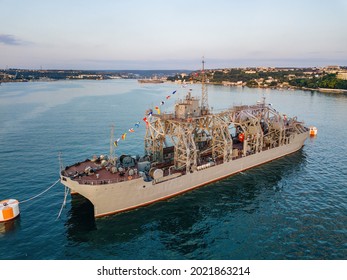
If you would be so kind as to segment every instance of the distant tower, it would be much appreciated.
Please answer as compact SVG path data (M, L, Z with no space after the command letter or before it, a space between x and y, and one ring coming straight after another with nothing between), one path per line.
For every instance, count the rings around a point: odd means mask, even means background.
M204 57L202 57L202 90L201 107L201 114L204 115L208 114L209 112L208 99L208 95L207 88L205 83L206 75L205 77L204 63L205 65Z

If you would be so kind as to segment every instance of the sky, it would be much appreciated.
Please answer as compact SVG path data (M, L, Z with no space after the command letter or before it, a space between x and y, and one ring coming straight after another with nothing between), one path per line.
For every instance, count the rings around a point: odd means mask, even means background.
M0 69L13 68L38 69L95 69L114 70L137 69L141 70L164 69L199 69L202 55L206 58L206 68L270 66L272 67L311 67L333 65L347 65L347 0L209 0L96 0L0 0Z

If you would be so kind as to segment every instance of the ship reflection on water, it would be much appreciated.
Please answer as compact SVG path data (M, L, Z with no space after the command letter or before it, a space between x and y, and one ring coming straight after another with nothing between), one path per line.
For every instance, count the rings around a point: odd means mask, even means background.
M90 201L83 197L78 194L74 194L71 200L71 207L68 214L69 219L67 220L66 224L68 236L77 242L84 242L88 241L88 233L96 229L93 206Z
M18 230L20 227L20 216L16 218L16 219L5 222L0 223L0 237L7 234L11 233L11 234Z
M169 249L175 251L180 255L189 255L189 252L199 249L203 250L206 245L203 241L204 236L213 230L213 225L218 225L225 222L226 226L238 228L238 223L243 221L236 217L256 213L258 209L263 207L262 202L267 203L271 200L281 200L276 194L286 188L292 187L286 181L286 177L294 176L305 166L306 156L304 150L300 150L291 155L236 175L229 178L184 194L166 201L158 202L152 205L140 208L136 210L102 218L94 219L93 206L87 199L77 195L72 198L69 218L66 224L68 238L72 241L80 243L86 242L96 245L105 245L110 244L119 245L142 238L148 234L155 239L159 238L161 244ZM176 246L183 240L194 240L193 243L186 242L180 246ZM233 226L227 223L233 219Z

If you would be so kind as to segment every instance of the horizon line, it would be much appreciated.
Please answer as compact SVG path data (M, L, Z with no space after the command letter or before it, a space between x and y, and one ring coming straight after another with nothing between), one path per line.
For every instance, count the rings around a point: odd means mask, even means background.
M7 68L0 68L0 71L17 70L40 71L123 71L127 72L132 71L198 71L202 69L186 69L182 68L182 69L178 68L164 69L156 68L158 69L138 69L134 68L124 69L95 69L89 68L91 69L75 68L27 68L15 67L11 67ZM319 66L265 66L267 65L259 66L249 66L227 67L205 68L205 70L231 69L240 69L255 68L253 69L259 68L263 68L286 69L296 69L319 68L325 68L333 66L337 66L341 68L347 68L347 65L329 64L331 65Z

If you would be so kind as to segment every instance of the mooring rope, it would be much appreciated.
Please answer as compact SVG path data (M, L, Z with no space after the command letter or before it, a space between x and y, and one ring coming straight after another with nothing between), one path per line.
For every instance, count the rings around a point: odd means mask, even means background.
M33 197L30 198L19 202L20 203L24 203L32 200L40 196L45 193L56 185L60 180L59 178L56 182L45 190L38 194Z
M65 207L68 193L69 193L69 188L67 187L65 187L64 194L64 199L60 210L58 215L56 219L57 220L59 219L63 209Z

